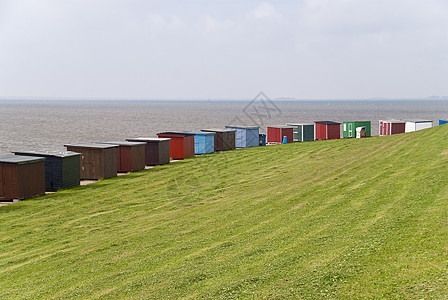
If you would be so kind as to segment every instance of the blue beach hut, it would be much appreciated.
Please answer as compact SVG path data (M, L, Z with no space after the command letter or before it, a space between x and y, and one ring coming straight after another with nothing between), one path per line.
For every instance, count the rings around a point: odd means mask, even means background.
M247 126L226 126L225 125L226 129L236 130L235 137L235 144L236 148L243 148L259 146L259 127L253 126L245 127Z
M441 125L448 124L448 121L444 120L439 120L439 125Z
M194 136L194 145L195 153L196 155L208 153L214 153L215 133L209 132L184 132L182 133L193 134Z

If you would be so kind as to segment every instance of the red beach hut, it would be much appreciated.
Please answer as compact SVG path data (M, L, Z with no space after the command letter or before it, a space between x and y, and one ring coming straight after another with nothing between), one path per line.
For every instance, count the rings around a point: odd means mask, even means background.
M195 155L194 148L194 134L174 132L164 132L156 134L160 138L170 138L170 157L173 159L183 159L191 157Z
M267 142L270 143L282 143L283 141L283 137L286 136L287 138L287 143L292 143L294 140L294 128L290 126L278 125L280 126L271 126L267 127Z
M340 139L340 125L341 123L330 121L316 121L315 124L315 140L319 140Z

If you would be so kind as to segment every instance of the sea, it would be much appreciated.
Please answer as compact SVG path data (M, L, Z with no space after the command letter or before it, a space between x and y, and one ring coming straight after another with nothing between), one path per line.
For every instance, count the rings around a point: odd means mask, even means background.
M262 133L266 131L266 127L272 125L283 125L287 123L307 123L317 121L372 121L372 135L378 135L378 121L391 119L406 120L433 120L437 126L439 119L448 119L448 100L421 99L403 100L299 100L269 99L263 95L252 100L202 100L192 101L96 100L41 100L6 100L0 100L0 156L15 151L65 151L64 144L83 142L94 142L119 141L135 137L156 137L156 133L170 131L182 131L193 132L208 128L223 128L227 125L259 126Z

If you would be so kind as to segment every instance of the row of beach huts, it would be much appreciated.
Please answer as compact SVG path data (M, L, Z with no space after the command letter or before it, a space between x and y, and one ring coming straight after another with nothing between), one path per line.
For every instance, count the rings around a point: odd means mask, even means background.
M156 137L144 138L146 137L130 138L124 141L66 144L67 152L35 151L17 151L10 155L0 158L0 201L8 201L27 198L80 185L80 180L97 180L114 177L119 173L125 173L143 170L148 166L155 166L167 164L172 160L179 160L198 155L229 150L274 144L320 140L337 139L341 138L341 124L343 138L359 138L371 136L371 121L338 122L328 121L317 121L313 123L288 123L284 125L267 127L267 135L261 134L258 126L227 126L223 129L204 129L199 132L166 132L158 133ZM381 120L379 124L379 135L383 136L420 130L434 126L432 121L415 121ZM439 125L448 123L441 120Z

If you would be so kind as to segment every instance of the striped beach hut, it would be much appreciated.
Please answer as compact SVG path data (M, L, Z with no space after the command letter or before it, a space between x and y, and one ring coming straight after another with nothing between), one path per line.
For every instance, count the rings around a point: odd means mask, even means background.
M379 136L384 136L402 133L406 132L405 131L405 126L406 122L401 120L379 120Z

